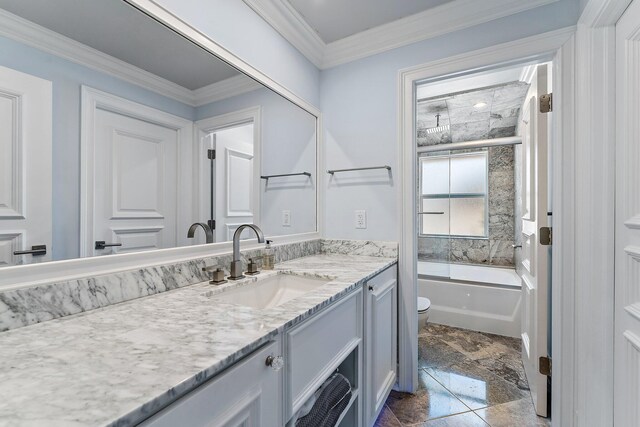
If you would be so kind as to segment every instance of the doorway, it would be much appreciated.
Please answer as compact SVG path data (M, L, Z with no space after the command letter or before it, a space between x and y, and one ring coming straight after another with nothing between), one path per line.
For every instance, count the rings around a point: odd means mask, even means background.
M260 121L261 111L259 106L201 120L196 123L196 148L197 182L199 195L195 209L198 216L194 221L207 223L212 229L215 242L230 241L239 225L247 223L260 223L260 199L261 135ZM251 237L247 231L246 239Z
M478 51L464 54L405 70L400 72L400 114L399 155L401 159L402 181L402 190L399 200L399 215L402 219L399 233L402 237L400 245L400 285L399 376L398 390L414 391L418 383L418 358L417 279L417 233L418 227L416 182L418 174L415 148L415 91L416 83L435 82L527 63L541 63L555 59L559 59L552 71L553 76L560 76L559 70L571 65L572 57L568 53L561 55L565 48L569 50L573 46L565 43L572 38L573 30L568 29L507 43ZM562 113L562 104L556 103L553 114ZM553 196L555 200L562 195L557 190ZM553 135L559 134L553 121ZM562 320L559 315L552 320L558 322ZM564 82L564 79L557 78L552 81ZM564 86L559 86L559 91L563 93Z

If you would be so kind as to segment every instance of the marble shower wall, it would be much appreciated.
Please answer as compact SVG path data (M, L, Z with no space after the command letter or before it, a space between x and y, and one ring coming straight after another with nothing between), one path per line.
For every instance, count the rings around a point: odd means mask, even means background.
M516 134L520 109L529 87L527 83L516 81L501 85L478 89L449 95L430 100L419 101L417 107L417 146L425 146L511 136ZM437 127L449 125L449 129L429 134L426 129ZM484 107L476 108L477 103L485 103Z
M488 153L489 170L488 183L488 203L489 235L488 239L455 238L439 237L428 237L418 236L418 257L422 260L445 262L507 266L511 267L515 265L513 245L515 241L515 206L516 192L514 167L515 165L514 146L500 146L489 148Z

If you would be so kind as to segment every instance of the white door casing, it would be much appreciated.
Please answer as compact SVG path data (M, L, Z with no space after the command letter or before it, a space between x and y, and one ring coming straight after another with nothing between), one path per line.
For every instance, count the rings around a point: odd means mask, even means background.
M244 223L250 222L260 225L261 202L260 187L261 161L261 107L257 106L200 120L195 123L195 164L198 165L194 178L198 196L194 208L197 215L192 221L204 222L211 217L209 202L211 198L210 161L207 156L207 149L216 148L214 195L214 213L217 223L214 232L214 242L222 242L230 240L237 227ZM224 137L224 129L230 130L252 124L253 139L245 138L237 144ZM251 168L251 180L231 180L229 176L246 168ZM200 236L196 242L204 244L204 239Z
M0 67L0 267L46 261L52 260L52 85L49 81L5 67ZM30 250L33 245L46 245L46 255L39 256L27 255L13 255L16 250Z
M522 326L522 359L537 414L546 417L548 413L547 390L547 376L539 374L539 357L547 357L548 297L548 270L549 256L548 247L540 244L540 228L548 226L547 208L548 200L548 165L547 150L549 130L549 113L541 113L539 107L540 96L549 93L547 64L537 66L522 109L520 129L522 136L522 195L523 199L522 236L522 260L521 265L523 313Z
M640 217L640 13L640 1L634 0L616 24L616 185L615 283L614 384L614 424L618 427L636 427L640 419Z
M82 125L81 148L82 152L81 231L81 256L102 255L173 247L186 244L186 234L193 196L190 185L190 168L192 132L192 122L122 98L86 87L82 87ZM123 246L99 250L95 250L95 240L110 243L118 243Z

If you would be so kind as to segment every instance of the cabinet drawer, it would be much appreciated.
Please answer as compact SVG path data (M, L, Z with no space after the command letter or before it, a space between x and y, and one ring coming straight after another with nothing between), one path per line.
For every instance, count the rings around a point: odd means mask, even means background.
M294 414L337 367L346 356L360 343L362 334L362 290L359 289L286 333L287 358L288 362L288 381L287 418Z
M282 425L281 407L282 371L275 371L265 364L267 357L280 354L280 341L275 341L262 348L172 404L139 425L146 427L204 426L211 427L228 427L242 425L269 427Z

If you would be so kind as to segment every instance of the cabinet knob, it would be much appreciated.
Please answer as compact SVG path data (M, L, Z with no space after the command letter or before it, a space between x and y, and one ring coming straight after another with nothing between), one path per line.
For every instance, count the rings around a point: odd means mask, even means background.
M271 367L274 371L278 371L284 367L284 360L282 356L273 356L271 355L266 358L265 365Z

